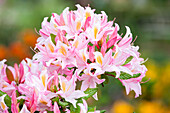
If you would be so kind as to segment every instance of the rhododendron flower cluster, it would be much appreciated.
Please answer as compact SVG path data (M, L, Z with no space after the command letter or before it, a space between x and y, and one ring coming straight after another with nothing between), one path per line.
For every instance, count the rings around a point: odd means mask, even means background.
M141 88L140 83L147 70L145 66L143 65L144 59L140 58L140 54L138 51L139 47L133 45L132 38L132 34L129 27L126 26L126 35L118 35L119 25L112 21L108 21L108 17L104 11L99 14L94 13L95 10L90 8L89 6L84 8L76 4L77 10L73 11L69 11L69 7L65 8L61 15L54 13L52 14L51 18L45 17L42 23L42 27L39 31L40 36L37 40L34 50L35 54L31 60L27 58L18 65L14 63L14 67L8 66L5 64L6 60L1 60L0 65L0 111L4 113L12 112L13 113L33 113L35 112L46 113L99 113L105 111L99 111L95 108L89 108L87 102L88 97L92 97L98 101L97 90L99 85L104 84L108 76L112 76L113 78L117 79L125 86L127 95L132 89L136 93L135 97L141 96Z

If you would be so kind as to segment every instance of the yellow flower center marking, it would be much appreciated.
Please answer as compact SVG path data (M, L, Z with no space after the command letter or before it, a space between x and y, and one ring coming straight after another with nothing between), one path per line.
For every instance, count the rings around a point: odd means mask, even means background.
M1 65L1 70L3 67L3 65Z
M49 42L48 46L51 52L54 52L54 48Z
M87 12L85 13L86 19L91 16L90 13L91 12Z
M59 50L59 52L63 54L65 57L67 54L66 50L64 46L61 46Z
M74 45L77 49L79 42L77 39L73 45L73 47Z
M71 85L71 83L67 89L67 91L70 89Z
M62 88L65 93L66 90L66 86L65 82L62 82Z
M40 103L47 105L48 103L46 101L42 100L40 100Z
M4 88L8 86L6 85L1 86Z
M97 61L101 66L102 64L102 59L100 55L98 55L96 61L97 59Z
M32 66L30 62L29 65L30 68Z
M61 65L60 64L56 64L56 66L60 66L61 68Z
M79 20L77 23L76 30L78 31L79 30L81 26L81 22Z
M1 103L2 108L4 111L6 107L4 103L2 101Z
M117 57L118 53L119 52L116 52L113 58L115 59Z
M97 76L100 80L101 76L101 75L97 75Z
M57 28L57 26L58 25L54 24L54 27Z
M42 82L45 88L45 84L46 76L44 75L41 76Z
M134 72L136 70L134 69L130 72Z
M98 32L98 31L97 27L95 27L94 30L94 34L95 40Z
M83 60L84 61L86 62L86 58L84 54L85 53L82 54Z

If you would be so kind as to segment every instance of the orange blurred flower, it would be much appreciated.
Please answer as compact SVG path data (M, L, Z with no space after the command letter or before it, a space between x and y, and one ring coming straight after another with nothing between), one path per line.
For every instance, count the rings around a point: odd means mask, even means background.
M6 47L2 45L0 45L0 60L4 59L5 57L5 59L12 58L13 60L17 60L21 61L23 59L27 57L29 58L33 55L32 53L32 49L31 51L30 47L34 48L36 41L36 40L38 37L34 32L34 31L28 29L23 31L19 34L18 38L19 36L19 41L13 42L10 44L9 43L9 47Z
M19 59L20 60L21 60L27 57L30 58L31 56L30 48L23 43L18 41L19 42L14 42L10 44L9 48L9 52L7 52L11 54L7 54L10 56L8 57L14 57Z
M162 71L161 78L162 85L166 86L170 85L170 63L168 64L164 67L163 67Z
M139 113L165 113L165 109L161 104L157 102L144 101L140 103L142 104L139 105Z
M21 32L19 37L23 39L20 39L29 47L34 47L37 39L39 37L34 33L36 32L28 29L26 30L25 30Z
M120 100L118 101L116 101L113 106L111 110L111 113L133 113L134 111L134 107L128 103L124 101Z
M0 60L5 59L3 58L7 58L8 49L4 46L2 45L0 45Z
M158 80L154 85L153 90L153 94L155 95L152 95L158 98L162 98L165 93L167 93L167 90L165 90L170 88L170 64L166 65L168 66L164 66L160 74L159 75L161 76L158 76Z
M146 77L151 79L151 81L154 81L158 79L159 68L156 63L152 61L148 61L147 64L148 62L147 66L148 70L146 73Z

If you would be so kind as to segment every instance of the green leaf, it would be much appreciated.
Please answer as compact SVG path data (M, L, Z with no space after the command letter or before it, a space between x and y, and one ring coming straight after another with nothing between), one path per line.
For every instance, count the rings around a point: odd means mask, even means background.
M56 35L52 34L50 34L51 38L51 41L56 45L55 39Z
M107 35L106 42L106 44L109 40L109 35Z
M88 107L88 112L94 112L96 110L96 106L92 107Z
M56 92L58 91L56 86L55 84L54 89Z
M21 95L20 94L17 89L16 92L17 97Z
M71 103L69 104L70 108L70 112L73 113L80 113L80 106L76 106L78 107L76 109Z
M22 106L25 100L24 99L20 99L20 101L18 98L17 103L18 103L22 104Z
M128 57L122 66L123 66L129 63L133 58L133 56L129 56L131 57Z
M83 103L83 102L82 98L78 98L80 99L77 99L77 103Z
M126 80L132 78L132 76L130 74L123 72L122 71L119 77L119 79Z
M52 104L54 104L54 102L57 102L58 104L59 98L60 97L56 97L52 99Z
M17 103L19 103L19 107L21 107L22 109L23 103L26 101L23 99L19 99L21 100L17 99Z
M105 110L101 110L100 113L105 113L107 111Z
M73 68L71 67L66 67L70 70Z
M112 55L113 57L115 53L112 53Z
M47 113L55 113L52 111L47 111Z
M86 100L89 98L93 96L98 90L98 88L89 88L85 91L83 92L86 94L87 94L89 95L82 98Z
M54 104L56 102L58 102L56 103L64 109L69 105L69 103L64 101L62 101L58 98L60 97L56 97L52 99L52 104Z
M90 42L89 41L88 45L92 46L94 45Z
M4 96L2 95L7 94L5 93L0 90L0 96Z
M108 74L115 76L116 76L116 73L114 72L105 72L106 76Z
M3 93L0 89L0 96L3 96L5 93L6 95L4 99L5 103L9 108L10 110L11 106L11 99L4 91Z
M133 74L133 78L136 78L140 76L142 74L140 73L136 73L138 74Z
M95 47L95 51L99 51L96 45Z
M58 106L59 105L63 107L66 107L68 104L68 102L63 102L59 100L58 102Z
M106 54L110 49L113 49L114 45L111 46L111 47L106 50ZM112 53L112 57L114 54L115 53Z
M108 47L108 51L110 49L113 49L114 45L112 45L109 49Z
M66 102L63 102L59 100L59 97L56 97L52 99L52 100L53 105L55 101L56 102L59 103L57 104L63 107L65 107L70 103Z
M140 76L141 74L142 73L134 74L133 75L133 76L127 73L123 72L122 71L119 77L119 79L126 80L132 78L136 78Z
M87 63L92 63L89 58L88 60L87 58Z

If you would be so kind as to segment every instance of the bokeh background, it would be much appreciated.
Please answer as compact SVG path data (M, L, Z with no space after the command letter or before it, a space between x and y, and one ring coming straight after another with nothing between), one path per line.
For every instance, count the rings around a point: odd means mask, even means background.
M40 29L42 21L44 17L50 17L53 12L60 14L65 7L70 7L71 11L72 10L76 9L75 4L81 4L82 6L86 6L89 4L92 8L96 9L96 13L100 13L100 11L105 11L108 16L109 16L109 20L113 20L116 16L115 22L119 24L121 29L120 29L119 33L125 33L125 25L130 27L133 34L133 37L137 36L138 37L134 45L139 45L140 47L141 56L149 60L145 63L149 71L147 73L144 81L149 79L149 81L145 83L142 83L142 91L143 95L138 98L134 99L134 92L131 92L127 97L125 93L125 89L118 80L111 77L109 83L99 90L99 101L95 101L91 98L89 101L90 106L97 105L97 109L104 109L108 111L105 113L170 113L170 0L0 0L0 60L4 59L4 58L8 60L7 63L12 66L15 62L19 63L23 59L27 57L30 58L32 57L34 53L30 48L34 48L34 45L38 36L36 32Z

